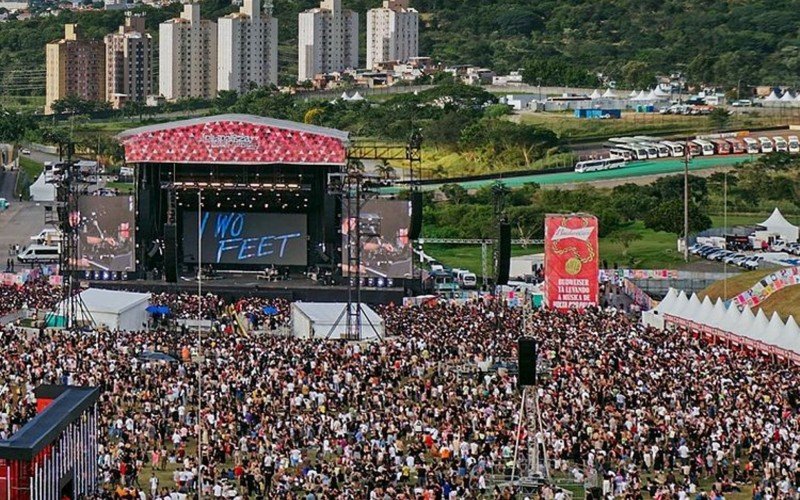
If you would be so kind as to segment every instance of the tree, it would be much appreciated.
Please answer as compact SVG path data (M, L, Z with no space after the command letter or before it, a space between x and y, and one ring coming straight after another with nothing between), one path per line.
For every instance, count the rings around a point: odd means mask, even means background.
M622 247L622 255L626 257L631 243L642 239L642 234L634 231L617 231L610 236L610 239L615 242L620 244Z
M467 190L462 186L458 184L445 184L440 187L440 191L444 194L449 202L458 205L466 202L469 196Z
M662 231L674 234L680 236L684 234L684 208L682 199L678 198L658 203L645 215L644 222L646 227L656 231ZM712 223L711 220L701 208L695 203L689 203L689 233L691 234L710 228Z
M728 110L722 107L716 107L709 113L708 118L710 123L715 130L721 130L726 128L730 121L730 114Z
M391 178L395 171L394 167L389 164L388 160L382 159L380 163L375 166L375 171L380 174L383 179L387 179Z

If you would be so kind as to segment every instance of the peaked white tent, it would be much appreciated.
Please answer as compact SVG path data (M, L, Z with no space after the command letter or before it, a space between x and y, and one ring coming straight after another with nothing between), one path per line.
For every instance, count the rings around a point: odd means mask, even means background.
M764 335L764 342L770 346L783 347L781 339L785 328L785 325L776 311L774 312L770 320L766 331Z
M785 218L777 207L776 207L770 216L764 221L757 225L764 229L756 232L756 237L766 239L764 237L770 234L775 234L780 236L784 240L788 242L796 242L800 236L800 228L792 224Z
M661 86L658 86L654 89L654 93L656 97L663 98L671 96L670 92L665 91Z
M654 101L659 99L659 97L656 93L655 90L651 90L647 96L647 100Z
M310 339L348 339L347 324L346 303L296 302L292 304L292 332L295 337ZM362 327L361 340L383 340L385 331L383 319L371 308L363 303L360 316ZM355 309L355 303L352 307Z
M600 99L602 96L598 89L594 89L594 91L590 94L589 98L593 100Z
M78 312L78 321L85 322L91 321L97 327L104 327L111 330L128 331L140 331L147 322L148 314L146 310L150 303L151 294L92 288L82 291L79 295L81 301L85 307ZM57 306L56 313L51 324L58 325L66 325L65 314L67 306L63 300Z
M638 95L639 94L638 91L634 90L632 90L628 97L632 99L635 99Z
M771 101L769 102L775 101L779 101L780 99L775 90L773 89L771 93L766 97L765 96L764 101Z
M612 91L613 90L609 88L603 93L602 98L611 99L615 99L617 98L616 94Z
M347 92L343 92L341 96L341 99L347 101L360 101L364 100L364 97L357 91L352 95L348 95L348 93Z
M795 101L798 102L800 102L800 92L798 92L795 97Z
M739 315L729 317L728 320L726 329L749 343L755 340L753 332L754 326L756 319L752 312L749 308L745 308ZM731 306L732 311L736 309L735 307Z
M787 102L791 103L795 100L794 98L789 91L787 91L781 96L780 101L783 102Z
M29 187L30 200L39 202L46 201L55 201L56 193L56 188L54 184L45 182L45 174L43 171L35 182Z
M718 298L713 307L708 323L710 327L717 329L724 330L724 326L725 314L727 310L721 298Z

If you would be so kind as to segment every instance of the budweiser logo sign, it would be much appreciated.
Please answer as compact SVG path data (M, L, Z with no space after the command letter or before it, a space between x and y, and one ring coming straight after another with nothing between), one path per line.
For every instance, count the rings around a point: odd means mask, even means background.
M574 229L568 228L563 226L559 226L551 237L551 241L555 241L572 238L578 239L582 241L588 241L595 227L586 227Z
M204 135L202 138L203 142L207 143L212 148L237 147L247 149L255 149L256 145L255 141L252 137L244 135L236 135L232 134L230 135Z

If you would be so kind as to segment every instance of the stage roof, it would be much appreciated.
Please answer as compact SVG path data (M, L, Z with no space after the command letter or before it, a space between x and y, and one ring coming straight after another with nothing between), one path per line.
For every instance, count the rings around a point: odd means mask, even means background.
M257 116L234 114L227 114L179 121L136 128L122 132L118 136L125 150L125 158L127 163L196 163L341 165L345 164L349 133L340 130Z

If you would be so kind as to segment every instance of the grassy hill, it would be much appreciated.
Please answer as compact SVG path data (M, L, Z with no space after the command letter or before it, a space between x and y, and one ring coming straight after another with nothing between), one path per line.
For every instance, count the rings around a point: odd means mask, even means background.
M727 280L727 294L725 294L726 285L724 280L718 281L699 294L701 298L707 296L713 300L718 297L731 298L750 288L763 278L774 271L757 270L738 275ZM784 320L792 314L796 319L800 318L800 286L789 286L775 293L758 306L770 317L776 310Z
M756 0L745 2L673 0L577 0L569 2L544 0L533 3L523 0L412 0L412 5L421 12L420 52L447 64L474 64L489 67L501 73L527 67L527 80L532 83L594 86L597 82L596 73L603 73L621 84L640 88L654 85L654 75L683 71L690 81L722 85L732 88L758 84L794 83L800 71L800 11L793 0ZM19 22L0 23L0 55L4 63L0 83L8 84L9 70L44 70L44 44L61 36L64 22L80 22L89 36L96 38L116 29L124 13L99 11L81 13L63 12L57 17L48 17ZM274 13L279 21L279 56L281 77L285 81L296 74L297 13L318 4L318 0L274 0ZM364 61L366 10L381 5L381 0L344 0L345 7L358 11L361 28L362 65ZM136 7L148 13L148 29L156 36L158 23L176 14L181 7L177 3L163 9ZM227 0L202 0L203 16L212 19L236 9Z

